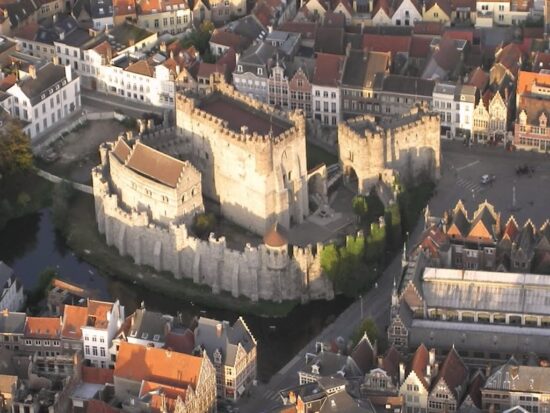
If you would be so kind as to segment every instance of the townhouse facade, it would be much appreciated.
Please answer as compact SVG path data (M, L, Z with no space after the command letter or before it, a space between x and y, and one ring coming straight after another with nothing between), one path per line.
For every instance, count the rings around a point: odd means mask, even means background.
M345 56L335 55L323 53L318 53L315 62L315 67L312 82L312 104L313 118L317 120L323 125L336 126L341 119L341 91L340 87L344 66Z
M452 138L458 137L471 138L474 124L474 112L476 100L476 87L469 85L457 85L451 82L438 82L435 86L433 92L433 110L440 113L441 127L441 137Z
M195 330L195 337L196 353L201 354L204 350L212 362L216 372L217 394L221 397L232 400L238 400L253 384L257 375L256 341L245 322L240 316L232 326L227 323L201 317Z
M13 103L9 113L24 122L23 130L33 139L57 124L71 114L79 110L81 105L79 76L75 76L70 66L65 66L47 63L37 67L33 64L28 66L28 72L19 71L20 80L7 90L7 93L13 96Z
M517 115L514 125L514 144L517 148L529 150L534 150L547 153L550 149L550 128L548 125L548 119L550 116L550 74L546 73L535 73L520 71L518 80L516 109Z

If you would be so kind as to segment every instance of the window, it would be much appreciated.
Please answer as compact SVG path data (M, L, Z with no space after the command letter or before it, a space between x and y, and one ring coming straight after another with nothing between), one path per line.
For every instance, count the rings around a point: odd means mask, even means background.
M258 68L257 70L257 74L259 75L263 75L263 68Z
M98 355L97 348L98 347L94 346L92 348L92 354L93 356L97 356Z
M86 355L90 355L90 346L85 346L85 353Z
M105 352L105 348L101 347L100 349L100 353L101 357L105 357L106 353Z

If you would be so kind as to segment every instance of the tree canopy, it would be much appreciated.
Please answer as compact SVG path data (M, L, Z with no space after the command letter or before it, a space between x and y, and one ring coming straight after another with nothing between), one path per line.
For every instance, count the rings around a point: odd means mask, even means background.
M31 169L33 165L33 157L29 138L21 129L17 121L9 121L0 128L0 175L12 175L18 173L25 172Z

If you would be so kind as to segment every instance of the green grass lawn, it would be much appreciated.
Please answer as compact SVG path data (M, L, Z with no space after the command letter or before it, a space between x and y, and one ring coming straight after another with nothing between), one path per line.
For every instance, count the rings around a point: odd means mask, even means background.
M228 293L214 295L208 286L195 284L189 279L175 279L171 273L165 272L160 273L150 267L136 265L130 257L121 257L116 249L106 245L104 237L98 232L95 219L93 198L89 195L79 193L71 205L68 220L67 242L71 249L82 259L97 267L103 274L128 282L137 282L147 289L178 300L191 300L211 307L228 309L244 313L264 316L281 317L286 315L299 303L295 301L287 301L280 303L261 301L255 303L245 298L234 298Z
M336 155L329 152L324 149L313 144L308 142L306 143L307 161L307 169L310 170L319 165L324 163L327 166L338 162L338 158Z

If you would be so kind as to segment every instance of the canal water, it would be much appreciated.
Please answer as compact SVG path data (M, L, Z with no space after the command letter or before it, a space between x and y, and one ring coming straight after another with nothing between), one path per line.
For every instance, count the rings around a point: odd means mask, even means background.
M233 322L240 314L230 311L211 308L196 304L184 299L176 300L153 293L139 286L119 281L105 276L94 267L76 257L54 230L49 209L45 209L40 212L10 221L0 233L0 259L13 268L27 290L33 288L41 272L48 267L55 267L61 277L95 290L99 298L111 300L118 298L125 307L127 315L132 313L143 301L147 309L174 315L181 312L183 321L188 323L196 316L205 316ZM350 301L343 298L338 298L330 302L315 302L295 308L289 315L283 318L267 318L245 315L244 318L258 342L258 371L260 380L265 381L289 361L297 351L301 349L342 311L349 305Z

